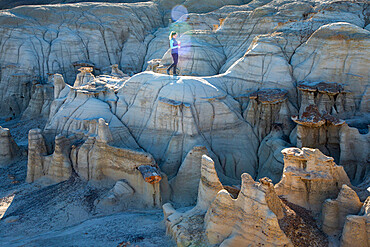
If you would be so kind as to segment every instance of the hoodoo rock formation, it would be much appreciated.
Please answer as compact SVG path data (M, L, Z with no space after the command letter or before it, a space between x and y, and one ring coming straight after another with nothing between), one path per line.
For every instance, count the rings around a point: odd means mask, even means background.
M363 207L358 215L347 215L341 239L341 246L345 247L354 246L370 246L370 197L368 197L364 203Z
M0 166L4 166L9 163L15 158L19 155L19 148L18 146L11 135L9 130L8 128L4 128L0 126Z
M342 166L337 166L334 162L332 157L325 156L320 150L316 149L302 148L287 148L282 151L284 158L284 169L281 181L275 186L276 192L278 195L283 197L290 202L317 213L321 212L322 205L327 198L335 198L338 194L343 184L350 185L350 181Z
M180 246L370 246L370 69L370 7L367 1L331 0L280 1L276 0L179 0L109 1L94 2L53 0L42 6L41 0L34 0L24 6L25 0L0 2L0 126L0 188L0 238L3 245L54 245L61 237L78 241L85 238L121 240L115 246L172 246L164 231ZM167 75L166 68L173 62L168 37L171 31L178 32L179 50L178 75ZM126 219L105 226L117 229L115 237L100 227L99 235L78 232L107 219L114 219L117 215ZM112 245L112 240L94 243L72 243L76 245ZM135 214L140 215L133 225L143 224L139 230L129 230ZM57 232L61 234L49 241L48 236Z
M170 203L163 205L164 215L168 233L176 240L178 246L211 246L215 245L226 246L248 246L252 244L272 246L297 246L307 241L303 246L328 246L328 241L326 237L318 227L315 219L311 216L311 212L299 206L300 202L295 198L304 198L307 193L303 190L296 191L296 197L281 196L281 183L274 186L269 178L262 178L256 183L249 174L243 174L240 191L235 194L229 187L221 184L216 174L213 161L208 156L202 156L201 177L199 184L197 203L193 208L184 212L174 209ZM324 224L333 224L337 216L342 218L349 214L358 212L363 204L357 199L357 206L347 204L347 208L336 210L328 205L325 211ZM326 163L311 155L307 157L309 167L305 177L314 176L319 176L320 167ZM341 193L338 198L346 197L346 189L356 193L344 184ZM285 168L282 183L285 177L290 181L294 180L289 171ZM283 153L294 153L295 148L283 150ZM320 152L317 150L303 149L303 152ZM312 182L313 186L320 184L320 179ZM347 199L337 199L338 203L341 201L349 203ZM339 229L343 222L333 226ZM284 161L291 163L288 159ZM320 197L323 192L315 198Z
M343 229L345 221L347 215L357 214L360 212L362 205L356 193L348 186L344 184L337 198L333 200L331 199L327 199L324 204L322 213L323 221L323 230L326 234L330 235L334 235L340 233Z

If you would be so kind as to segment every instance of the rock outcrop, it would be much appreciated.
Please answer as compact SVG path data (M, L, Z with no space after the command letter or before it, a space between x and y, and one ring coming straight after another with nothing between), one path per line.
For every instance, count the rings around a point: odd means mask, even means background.
M10 63L2 63L1 69L0 80L0 102L1 100L0 108L1 116L13 118L22 114L22 112L26 109L31 98L32 92L32 86L35 82L36 79L31 69L23 68L16 64Z
M345 124L345 121L337 118L325 112L321 113L320 112L317 106L312 104L307 106L300 116L292 116L292 120L297 123L296 140L296 144L298 148L304 147L317 148L327 155L334 157L335 161L339 163L340 153L340 138L339 138L341 126Z
M358 197L355 191L354 191L348 186L344 184L337 198L333 200L328 198L323 205L322 213L323 231L328 235L338 235L342 231L347 215L354 215L358 214L363 206Z
M29 145L28 150L27 178L27 182L33 182L41 178L43 178L45 184L55 183L67 180L71 176L72 172L72 164L69 156L71 147L70 140L64 136L58 135L55 139L55 146L53 154L49 154L46 146L44 137L40 129L33 129L29 131L28 140Z
M136 3L111 3L119 0L91 3L80 3L23 6L0 10L0 121L21 120L47 119L46 128L29 130L27 181L46 185L58 183L66 185L75 180L98 188L86 201L98 213L116 212L132 208L158 208L162 206L168 234L172 235L179 246L299 246L328 246L328 239L338 241L344 246L369 246L369 200L362 202L370 192L370 149L369 118L370 8L365 1L272 0L155 0ZM7 129L0 128L0 165L11 163L19 150ZM168 37L170 31L176 31L181 45L179 52L179 76L167 76L166 67L172 62Z
M263 89L258 91L254 92L249 95L249 103L247 108L244 113L244 117L253 127L255 132L258 136L261 141L272 131L274 124L282 124L282 129L287 136L294 127L294 123L291 121L290 116L295 115L296 109L292 105L287 99L287 91L282 89Z
M8 128L4 128L0 126L0 166L4 166L8 164L15 158L19 155L19 151L20 151L18 146L14 140L10 133L10 131Z
M353 184L359 184L364 180L369 171L368 165L370 158L368 150L370 143L369 132L365 133L360 128L351 127L344 121L324 111L320 112L318 107L312 104L307 106L304 112L299 116L293 116L292 120L298 124L296 128L296 146L300 148L303 147L317 148L325 154L334 158L335 162L343 166ZM357 119L348 119L349 123L357 122Z
M322 205L327 198L336 198L343 184L350 185L350 181L342 166L336 166L332 157L325 156L320 150L307 148L287 148L282 151L284 158L284 171L281 181L275 185L276 193L284 198L288 201L307 209L317 214L321 212Z
M223 189L223 187L218 178L215 168L214 163L210 157L203 154L201 164L201 177L199 183L197 202L196 206L190 210L184 213L179 212L174 209L170 203L163 204L163 211L167 229L167 233L175 239L178 246L188 246L191 244L201 244L203 241L203 231L204 215L215 198L218 192Z
M75 76L75 65L92 64L98 73L113 64L119 64L127 74L141 71L149 41L146 37L151 32L163 24L161 15L157 5L151 2L144 3L86 3L38 6L22 6L7 10L2 10L0 17L0 42L2 53L0 60L2 67L0 86L0 100L5 103L1 105L1 116L20 115L27 107L30 99L33 81L44 84L47 80L47 73L61 73L70 84Z
M249 174L243 174L241 188L236 194L231 194L230 187L222 185L219 181L212 160L206 156L202 156L201 180L199 186L197 203L195 207L185 212L174 209L169 202L162 206L168 234L176 240L178 246L247 246L252 245L265 246L296 246L302 244L306 246L328 246L328 240L317 227L315 220L311 217L309 212L298 206L280 199L275 191L274 186L268 178L262 178L259 182L255 182Z
M257 179L267 177L271 179L274 184L279 182L283 173L284 165L283 154L280 152L284 149L293 146L288 142L286 134L284 136L282 125L278 124L274 124L272 128L271 132L263 139L260 145L258 152L259 167Z
M357 185L366 180L366 177L369 182L370 170L370 155L368 150L370 150L370 132L364 133L360 133L358 129L347 125L343 125L339 134L340 150L340 163L344 168L347 173L353 184ZM370 186L370 183L368 182L367 186Z
M347 216L342 234L341 243L341 247L359 246L363 246L367 247L370 246L370 197L368 197L364 203L359 215L351 215Z
M189 77L179 77L175 78L165 75L155 74L151 72L145 72L131 77L117 93L118 98L116 116L125 124L136 141L146 151L151 153L158 162L161 168L170 178L175 175L187 153L196 145L206 146L216 163L216 168L229 178L238 179L244 171L255 175L257 159L256 155L258 140L249 124L244 121L237 109L237 102L224 92L203 78Z
M38 84L34 85L35 89L33 94L32 95L29 103L28 106L23 113L22 116L23 119L40 118L47 119L49 116L51 103L53 102L54 98L54 89L52 84L50 83L46 83L48 84Z
M196 146L187 154L178 171L175 177L169 181L171 188L171 201L178 204L182 206L194 205L196 203L199 185L201 177L201 163L203 155L208 155L208 152L206 148L202 146Z
M261 179L260 183L256 183L248 174L243 174L241 189L238 197L235 201L226 190L221 190L209 208L205 217L205 233L210 244L221 244L221 246L246 246L250 244L272 246L293 246L291 242L280 228L278 220L284 217L284 212L282 203L274 191L273 184L267 179Z
M302 114L309 105L316 105L319 112L325 112L338 118L342 118L343 119L351 117L355 114L356 108L354 100L353 95L350 91L346 91L343 85L339 83L311 82L303 82L298 85L298 88L301 94L301 105L299 114Z
M369 80L370 72L365 68L370 61L368 56L364 57L363 55L369 47L369 31L348 23L340 22L322 26L301 46L296 51L292 58L292 64L295 78L299 81L317 82L318 81L335 82L343 84L345 91L350 91L353 95L357 110Z
M124 179L127 186L133 189L134 193L121 193L116 191L123 185L117 182L112 191L96 202L100 210L113 210L131 207L139 203L141 208L154 207L159 207L161 203L161 199L159 185L158 181L146 182L142 174L138 168L144 165L156 166L155 162L151 155L147 153L121 148L114 147L108 144L111 141L109 129L103 119L100 119L97 132L97 136L91 135L84 141L77 139L75 134L68 137L58 135L55 139L55 147L53 153L48 155L47 147L41 130L37 129L29 131L29 153L27 175L27 181L30 182L38 181L44 184L48 184L67 180L71 176L73 171L82 179L95 182L97 186L105 186L110 183ZM125 201L124 205L119 202Z

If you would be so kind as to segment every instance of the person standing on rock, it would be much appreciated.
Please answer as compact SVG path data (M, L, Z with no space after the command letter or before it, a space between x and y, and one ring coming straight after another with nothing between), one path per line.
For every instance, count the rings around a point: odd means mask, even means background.
M173 75L177 76L177 71L176 73L177 68L178 58L178 50L180 47L180 42L177 42L176 37L177 39L177 33L173 31L170 34L169 38L170 40L171 54L173 59L173 63L168 67L167 72L168 76L170 73L170 69L173 68Z

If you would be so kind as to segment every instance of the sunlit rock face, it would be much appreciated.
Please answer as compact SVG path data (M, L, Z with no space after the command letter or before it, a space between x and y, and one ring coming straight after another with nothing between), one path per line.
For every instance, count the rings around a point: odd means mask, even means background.
M203 145L211 152L211 156L216 155L218 160L217 169L222 169L225 175L237 180L244 170L252 174L256 174L256 152L258 145L258 140L248 123L243 120L237 109L238 103L223 91L209 83L206 79L193 77L182 77L174 78L164 75L149 73L144 73L133 77L118 91L117 116L129 129L134 138L143 149L152 154L161 165L161 169L170 176L175 175L178 168L186 154L196 145Z
M2 11L0 17L0 44L2 48L0 63L3 67L1 75L0 88L1 101L7 104L1 106L1 116L18 115L26 108L31 96L31 90L32 83L45 83L47 79L47 73L61 73L67 81L71 84L75 76L76 69L84 64L90 64L94 66L97 73L104 71L112 64L118 64L127 72L132 73L141 71L148 42L145 38L152 30L162 25L162 19L156 4L149 3L125 4L95 3L89 3L37 6L24 6ZM38 93L35 98L41 98Z
M282 179L275 187L277 194L287 199L288 201L310 210L316 213L320 212L325 199L330 198L335 198L338 194L343 184L350 185L350 181L342 166L337 166L334 162L332 157L325 156L317 149L301 148L288 148L281 151L284 155L284 169Z
M322 215L323 225L323 229L326 234L331 235L338 235L342 231L347 215L355 215L359 213L363 205L360 200L355 191L353 191L348 185L343 185L337 198L335 199L327 199L323 205Z
M353 95L357 110L368 85L370 74L369 70L365 68L370 61L368 56L364 57L363 54L366 53L370 44L369 42L370 33L366 30L354 25L347 23L342 22L325 25L321 27L311 36L307 42L298 48L292 59L292 64L295 78L300 81L321 81L343 83L344 89L350 91Z
M346 247L358 245L370 246L370 197L368 197L364 203L359 214L355 215L347 215L341 239L341 246Z
M175 210L170 202L163 205L164 216L168 234L173 237L178 246L212 246L216 245L225 246L247 246L255 244L270 246L297 246L301 242L305 240L316 246L328 246L328 241L325 235L313 224L309 211L279 197L274 186L268 178L263 178L256 182L250 175L246 173L241 176L241 188L230 190L230 187L222 185L219 180L213 162L208 156L204 155L201 162L201 178L199 185L197 203L193 208L184 212L184 209Z
M31 129L28 134L27 182L36 184L24 185L36 188L58 183L66 186L77 181L97 189L88 199L89 209L95 213L110 213L133 209L159 209L162 205L167 232L179 246L299 246L303 244L314 246L367 246L369 242L369 195L370 176L369 89L369 8L367 3L359 1L259 1L155 0L142 3L85 3L19 7L0 11L0 119L5 125L14 126L20 121L47 121L44 129ZM8 129L0 127L0 160L1 170L22 168L16 165L25 163ZM173 30L179 33L179 76L168 76L165 69L172 62L168 37Z

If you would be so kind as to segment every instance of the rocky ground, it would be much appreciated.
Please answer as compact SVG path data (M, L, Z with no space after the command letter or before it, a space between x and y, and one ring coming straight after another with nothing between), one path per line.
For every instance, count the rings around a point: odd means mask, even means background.
M25 183L26 173L26 161L24 157L20 160L5 167L0 167L0 237L1 241L0 246L117 246L124 243L132 243L126 246L172 246L176 245L166 235L163 219L162 210L130 211L108 215L104 215L95 213L93 203L100 191L77 178L73 177L67 181L43 189L40 185Z
M25 182L27 173L27 155L22 155L11 164L0 168L0 246L126 246L146 246L150 247L163 246L172 246L176 244L166 235L162 210L155 210L131 211L105 215L94 212L94 200L106 190L99 189L81 180L76 176L64 182L46 188L38 184L30 184ZM37 119L29 120L14 119L0 124L11 129L11 133L19 145L23 146L23 152L27 152L27 133L30 128L42 128L45 122Z
M201 246L239 247L250 244L261 246L370 246L370 131L370 70L370 7L367 1L317 0L197 0L109 1L51 1L33 0L0 2L0 239L3 246ZM177 30L182 46L180 50L179 76L167 76L165 69L172 61L168 46L168 35L170 30Z

